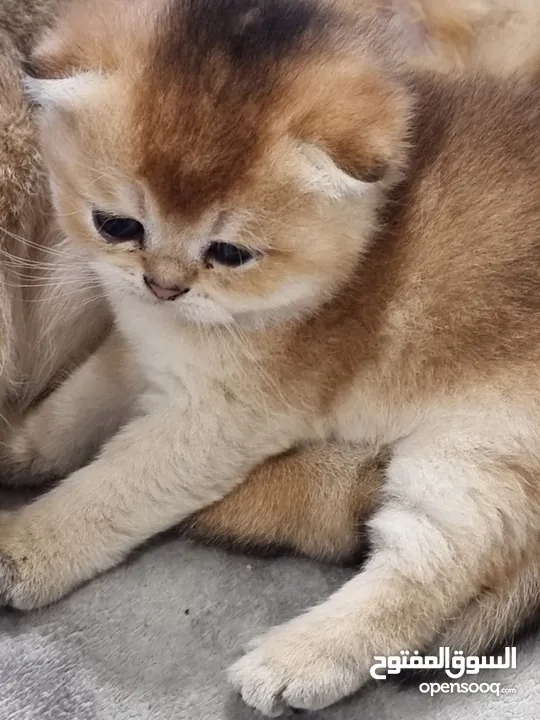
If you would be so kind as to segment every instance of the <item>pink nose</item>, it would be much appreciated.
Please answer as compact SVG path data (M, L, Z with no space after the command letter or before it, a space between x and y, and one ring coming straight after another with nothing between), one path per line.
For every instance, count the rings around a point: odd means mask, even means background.
M176 285L171 287L165 287L159 284L149 276L144 275L144 281L146 285L157 298L161 300L173 300L180 296L189 292L190 287Z

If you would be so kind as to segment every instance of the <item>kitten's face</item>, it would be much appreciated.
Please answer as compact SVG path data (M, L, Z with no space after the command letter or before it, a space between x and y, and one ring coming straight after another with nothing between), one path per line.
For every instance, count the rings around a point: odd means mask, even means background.
M403 132L405 104L398 90L374 77L364 80L356 114L343 123L343 98L321 97L320 82L337 78L324 63L305 69L303 77L261 64L247 69L222 54L216 59L216 37L211 48L178 46L158 33L146 48L149 57L98 72L78 73L64 79L35 82L32 90L42 105L42 138L57 210L68 236L86 247L91 262L113 298L132 298L159 306L183 320L206 324L236 323L251 328L293 317L316 308L349 278L372 231L381 191ZM347 62L341 66L348 91L358 81ZM200 53L196 69L188 59ZM351 139L351 121L360 125Z

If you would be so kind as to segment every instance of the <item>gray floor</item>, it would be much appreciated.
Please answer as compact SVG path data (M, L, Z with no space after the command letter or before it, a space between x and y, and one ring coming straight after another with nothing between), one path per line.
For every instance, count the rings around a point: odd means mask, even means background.
M250 637L271 624L287 618L328 593L347 577L347 572L293 559L255 560L177 540L144 551L125 566L93 582L52 608L28 615L0 612L0 720L249 720L255 717L235 696L225 681L224 671ZM517 689L516 694L502 697L445 695L432 700L413 687L403 690L386 683L365 689L358 697L336 708L311 715L319 720L405 720L423 718L446 720L540 719L540 650L531 643L519 649L517 672L492 674L491 680Z

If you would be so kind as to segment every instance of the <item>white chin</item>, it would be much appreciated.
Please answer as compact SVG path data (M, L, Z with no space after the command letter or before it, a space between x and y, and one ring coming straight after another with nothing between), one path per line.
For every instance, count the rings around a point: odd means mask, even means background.
M229 312L224 309L213 306L183 304L180 299L171 304L174 309L183 320L190 323L204 325L211 325L230 324L234 322L234 318Z

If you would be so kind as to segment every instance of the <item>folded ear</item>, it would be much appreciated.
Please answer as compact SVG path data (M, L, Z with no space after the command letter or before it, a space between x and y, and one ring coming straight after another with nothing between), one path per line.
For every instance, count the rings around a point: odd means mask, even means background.
M355 63L331 68L317 74L316 87L308 88L309 82L303 84L306 103L293 121L293 135L305 143L311 144L326 154L338 169L354 180L366 183L371 183L395 176L403 164L411 105L411 97L404 85L374 68L364 70Z
M304 191L310 193L320 193L328 198L335 200L348 196L361 196L370 185L355 178L341 169L324 150L310 142L295 143L295 147L299 161L299 178L300 184Z

